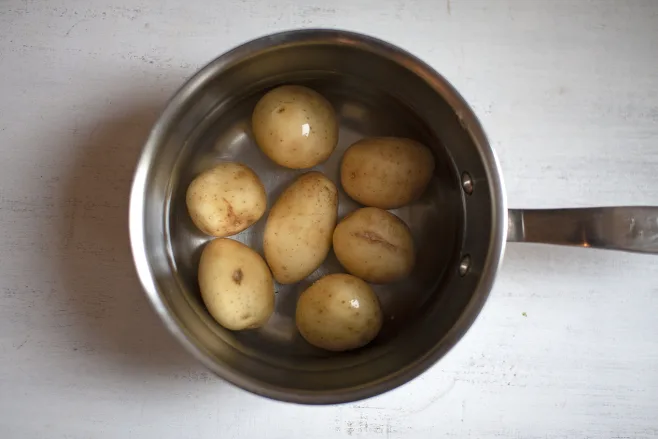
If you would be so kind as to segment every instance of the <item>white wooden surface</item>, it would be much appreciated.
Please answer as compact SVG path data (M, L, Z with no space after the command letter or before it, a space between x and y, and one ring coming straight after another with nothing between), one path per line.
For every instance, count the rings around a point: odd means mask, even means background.
M128 190L133 166L145 136L167 97L196 69L228 48L264 33L296 27L338 27L373 34L410 50L442 72L475 108L502 160L511 207L544 207L658 203L658 1L327 0L113 0L5 0L0 3L0 429L1 438L350 438L650 438L658 435L658 257L527 245L509 245L501 275L485 310L465 339L443 360L421 378L391 393L356 404L330 407L299 407L258 398L215 379L176 345L151 311L134 276L127 241Z

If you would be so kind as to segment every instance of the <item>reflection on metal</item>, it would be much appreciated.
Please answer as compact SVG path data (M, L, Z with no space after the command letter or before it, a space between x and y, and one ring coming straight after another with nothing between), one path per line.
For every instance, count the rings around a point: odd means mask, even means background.
M459 272L460 276L464 276L469 272L471 264L471 259L469 255L465 255L462 259L459 266Z
M464 191L467 195L471 195L473 193L474 185L471 177L469 173L465 172L462 175L462 187Z

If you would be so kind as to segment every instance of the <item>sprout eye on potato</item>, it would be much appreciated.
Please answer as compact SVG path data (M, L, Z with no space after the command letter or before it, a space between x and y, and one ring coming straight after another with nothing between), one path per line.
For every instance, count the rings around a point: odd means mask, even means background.
M396 216L386 211L376 208L362 208L345 217L336 227L333 236L333 245L334 251L341 265L350 273L369 282L380 284L388 283L400 280L408 276L412 271L415 261L415 250L412 236L406 224Z
M423 145L410 139L390 137L374 137L360 140L348 148L343 157L340 172L341 184L346 193L354 200L366 206L388 209L398 208L414 201L422 195L430 181L434 170L435 164L433 156L429 149Z
M274 285L270 271L260 255L242 243L229 239L216 239L207 244L202 252L198 273L199 284L202 298L208 310L215 320L227 329L236 330L250 329L263 326L268 320L274 309Z
M368 284L359 278L346 274L332 274L324 277L317 281L301 294L297 304L296 313L296 324L303 338L311 344L326 350L335 351L342 351L354 349L364 346L374 339L382 327L382 314L377 297Z
M309 172L301 176L286 189L272 207L267 220L264 233L264 255L275 279L282 284L288 284L300 281L317 269L325 259L331 247L333 230L336 224L337 214L338 193L336 187L329 179L319 172Z
M265 94L256 105L252 115L252 130L257 144L268 157L276 163L287 168L298 169L310 168L325 161L335 149L338 138L338 125L333 107L323 96L311 89L302 86L286 85L274 89Z
M256 222L265 212L267 203L265 189L257 175L247 166L237 163L221 163L197 176L188 187L186 194L186 204L193 223L203 232L209 235L217 237L224 237L236 234L244 230Z

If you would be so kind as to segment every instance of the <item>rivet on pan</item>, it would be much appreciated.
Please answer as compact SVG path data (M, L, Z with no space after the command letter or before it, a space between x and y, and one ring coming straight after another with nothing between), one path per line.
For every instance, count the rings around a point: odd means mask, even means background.
M469 173L468 172L464 172L461 179L462 185L464 191L467 195L471 195L473 192L473 182L471 177Z
M471 263L471 259L469 255L465 255L462 259L459 266L459 272L460 276L464 276L469 272Z

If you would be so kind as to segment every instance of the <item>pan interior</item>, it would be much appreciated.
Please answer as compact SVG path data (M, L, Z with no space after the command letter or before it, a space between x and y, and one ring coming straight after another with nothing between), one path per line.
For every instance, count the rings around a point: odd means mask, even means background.
M275 285L276 297L275 313L264 328L239 332L226 331L211 319L205 310L199 292L196 271L203 246L210 238L197 230L190 220L185 204L185 189L196 175L222 161L236 161L247 165L261 178L268 195L268 211L256 224L232 238L248 245L262 255L263 233L269 209L285 187L306 170L290 170L277 165L266 157L256 145L251 132L251 114L255 104L266 90L261 90L227 105L218 106L187 140L186 151L177 164L179 179L174 184L169 212L171 246L178 276L189 301L199 314L218 336L242 352L257 356L271 363L294 368L321 367L327 356L333 357L332 367L341 367L339 358L349 359L384 346L421 314L429 301L439 300L442 293L441 282L446 269L455 265L454 258L459 246L462 211L460 193L456 185L457 179L450 159L440 143L410 109L386 93L355 79L317 73L294 79L294 83L308 86L324 95L335 108L340 122L339 143L329 160L313 169L322 172L339 187L339 220L361 206L349 198L340 187L339 166L344 151L357 140L370 136L397 136L415 139L434 149L437 166L431 185L419 200L407 206L391 211L410 227L417 250L417 263L411 276L403 281L386 285L372 285L381 302L385 323L381 333L372 345L361 352L340 355L329 354L306 343L296 330L294 317L297 298L312 282L327 274L344 272L332 250L323 264L305 280L293 285Z

